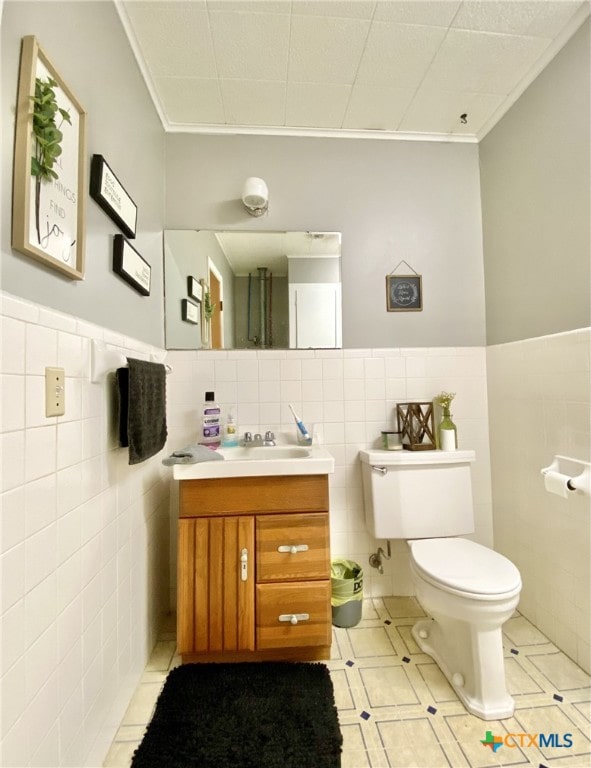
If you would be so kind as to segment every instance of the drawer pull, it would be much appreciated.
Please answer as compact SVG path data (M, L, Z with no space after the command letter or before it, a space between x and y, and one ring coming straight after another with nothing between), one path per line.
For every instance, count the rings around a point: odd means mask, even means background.
M301 544L299 545L280 545L277 551L281 553L286 553L295 554L298 552L305 552L309 550L308 544Z
M281 622L288 622L295 626L300 621L306 621L310 619L309 613L301 613L299 614L285 614L279 615L278 620Z
M240 565L241 581L247 581L248 577L248 552L247 548L242 548L240 556Z

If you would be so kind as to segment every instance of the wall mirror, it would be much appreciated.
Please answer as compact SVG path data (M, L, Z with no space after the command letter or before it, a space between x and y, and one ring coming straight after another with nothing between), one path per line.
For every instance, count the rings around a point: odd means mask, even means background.
M332 232L261 232L193 230L165 230L164 241L165 340L167 349L283 349L338 348L342 346L341 276L341 234Z

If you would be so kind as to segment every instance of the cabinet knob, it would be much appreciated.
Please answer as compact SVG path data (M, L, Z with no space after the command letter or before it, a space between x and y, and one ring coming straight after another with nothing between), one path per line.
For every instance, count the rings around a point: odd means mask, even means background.
M306 621L310 619L309 613L301 613L299 614L285 614L279 615L278 620L281 622L288 622L293 625L297 625L299 621Z
M304 552L309 550L308 544L300 544L298 545L280 545L277 551L281 553L286 553L295 554L299 552Z

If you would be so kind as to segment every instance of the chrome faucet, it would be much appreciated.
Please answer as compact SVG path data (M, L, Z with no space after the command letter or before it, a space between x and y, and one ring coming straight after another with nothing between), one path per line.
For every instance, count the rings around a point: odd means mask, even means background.
M263 439L261 434L257 432L254 436L249 432L244 432L243 445L249 447L275 446L275 436L273 431L267 430Z
M266 446L274 446L276 445L274 433L272 431L268 430L265 434L263 445Z

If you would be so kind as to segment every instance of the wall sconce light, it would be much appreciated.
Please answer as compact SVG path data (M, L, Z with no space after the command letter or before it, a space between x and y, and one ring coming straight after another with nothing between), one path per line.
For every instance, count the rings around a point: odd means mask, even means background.
M268 189L266 183L262 179L255 177L249 177L245 183L242 197L242 201L248 213L253 216L258 217L267 212L268 208Z

